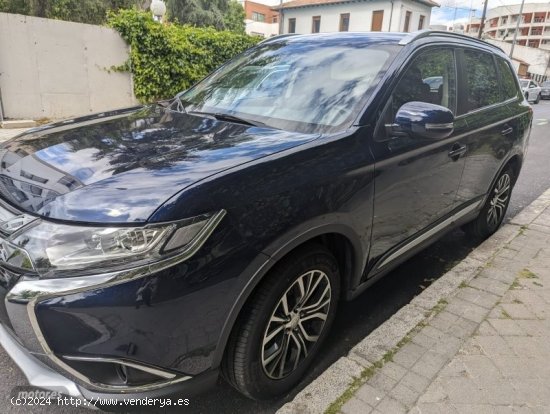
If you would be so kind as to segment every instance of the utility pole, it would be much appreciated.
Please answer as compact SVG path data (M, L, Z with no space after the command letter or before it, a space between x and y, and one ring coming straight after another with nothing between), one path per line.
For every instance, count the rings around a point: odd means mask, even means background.
M515 30L513 39L509 56L511 59L513 56L513 52L517 41L517 37L519 30L520 23L522 19L522 13L525 1L526 0L522 0L520 7L518 19L516 23L516 28Z
M283 4L283 0L280 0L279 11L279 34L283 34L284 30L284 19Z
M488 0L485 0L484 2L484 6L482 15L481 19L480 24L478 35L478 39L481 39L482 34L485 22L487 8Z

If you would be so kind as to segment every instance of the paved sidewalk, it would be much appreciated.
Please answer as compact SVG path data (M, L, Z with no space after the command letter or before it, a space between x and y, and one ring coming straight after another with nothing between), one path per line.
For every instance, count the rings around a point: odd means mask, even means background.
M546 413L550 412L550 189L463 261L355 347L348 356L338 361L298 395L296 399L282 407L279 413L338 413L352 414L385 413Z
M0 128L0 143L12 138L24 132L30 128L26 128L6 129Z

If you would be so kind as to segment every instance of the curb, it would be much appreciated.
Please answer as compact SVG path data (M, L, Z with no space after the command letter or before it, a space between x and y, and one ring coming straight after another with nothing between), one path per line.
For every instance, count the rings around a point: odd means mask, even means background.
M531 224L550 203L550 188L540 196L488 239L476 248L464 259L453 268L442 276L351 349L348 354L338 360L296 395L294 399L281 407L276 413L281 414L311 414L324 413L338 400L346 401L366 380L366 376L370 375L383 366L388 355L391 355L405 343L410 334L432 317L463 284L467 283L480 273L498 252L524 231L525 226Z

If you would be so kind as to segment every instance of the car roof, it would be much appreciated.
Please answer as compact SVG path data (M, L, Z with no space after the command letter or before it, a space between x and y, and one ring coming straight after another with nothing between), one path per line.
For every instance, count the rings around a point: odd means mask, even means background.
M272 37L260 42L264 44L283 42L288 43L337 43L349 41L356 41L363 42L367 44L374 43L390 43L397 44L405 37L405 33L385 32L335 32L333 33L299 34L286 34Z
M395 32L340 32L328 33L306 34L287 34L276 36L265 40L261 43L269 43L283 41L290 43L299 43L303 42L312 43L316 42L323 43L327 42L358 41L366 44L387 43L392 43L402 45L406 45L422 39L429 40L426 38L441 40L446 39L462 43L478 46L483 46L496 52L503 55L503 50L492 44L476 38L452 32L432 30L421 30L409 33Z

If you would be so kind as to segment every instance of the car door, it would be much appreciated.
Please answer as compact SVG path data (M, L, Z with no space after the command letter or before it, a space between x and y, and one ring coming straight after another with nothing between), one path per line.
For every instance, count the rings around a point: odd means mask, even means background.
M468 149L464 155L465 167L457 195L458 202L462 204L477 202L486 194L505 157L511 149L514 133L514 126L511 120L511 113L507 105L513 97L505 96L501 87L502 81L499 77L499 73L493 54L475 49L464 49L458 51L457 56L460 69L459 74L458 114L457 119L466 121L467 127L462 140Z
M461 154L463 146L457 138L466 127L462 120L454 124L455 129L450 137L439 140L414 139L409 136L395 136L389 127L394 121L397 110L405 103L411 101L422 101L447 107L454 113L456 109L456 93L457 89L455 56L453 48L439 46L423 50L407 64L386 102L376 129L372 147L376 171L373 226L370 255L370 273L389 264L392 260L387 259L391 252L403 243L414 247L414 239L424 230L453 211L456 206L456 195L463 169L464 163Z

